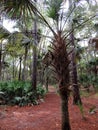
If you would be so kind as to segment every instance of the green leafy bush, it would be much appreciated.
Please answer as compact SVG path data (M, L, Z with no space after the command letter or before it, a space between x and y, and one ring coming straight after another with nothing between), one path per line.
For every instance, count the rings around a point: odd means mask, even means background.
M46 90L44 89L43 88L41 84L38 84L37 89L37 94L42 97L44 97L45 93L46 95Z
M85 87L92 85L94 86L97 91L98 89L98 76L96 76L93 74L89 75L85 73L85 74L80 75L79 78L79 82Z
M4 99L6 101L3 101L7 104L13 105L17 104L16 105L22 106L26 105L30 103L33 104L37 104L37 98L42 97L44 97L45 93L45 91L42 87L40 83L37 87L37 91L35 94L34 90L33 92L31 86L31 82L15 81L8 81L6 82L0 82L0 91L4 93L3 97L4 96L3 100Z

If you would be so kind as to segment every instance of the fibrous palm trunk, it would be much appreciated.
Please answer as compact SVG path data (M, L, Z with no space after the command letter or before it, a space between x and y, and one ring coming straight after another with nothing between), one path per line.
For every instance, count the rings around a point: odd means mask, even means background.
M62 32L58 32L57 36L56 34L53 41L53 50L51 54L52 54L52 66L54 67L56 74L56 78L58 79L59 83L59 92L61 99L62 119L62 130L71 130L70 125L69 118L68 105L68 101L70 92L69 89L69 63L68 56L67 52L65 39L63 37L61 33Z
M68 101L69 95L67 91L66 91L64 87L60 92L61 100L61 104L62 118L62 130L71 130L71 129L69 121L69 117L68 106Z

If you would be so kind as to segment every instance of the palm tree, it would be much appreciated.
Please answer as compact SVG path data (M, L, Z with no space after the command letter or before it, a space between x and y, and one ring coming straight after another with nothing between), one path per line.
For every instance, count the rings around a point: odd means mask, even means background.
M71 129L69 119L68 105L68 101L70 93L69 87L70 85L70 81L69 66L70 62L68 58L67 46L68 44L66 41L66 37L63 31L62 26L62 19L59 15L58 13L60 10L62 2L62 0L58 0L58 3L56 0L54 1L50 0L48 3L48 16L53 19L53 23L54 22L56 26L56 30L57 31L53 32L53 36L52 41L51 40L52 45L51 49L48 55L49 60L48 61L48 66L50 63L53 68L53 72L54 71L56 75L55 74L57 81L58 79L58 89L61 99L61 103L62 119L62 130L69 130Z
M64 35L62 30L58 28L59 22L59 18L58 11L60 10L60 6L62 2L62 0L57 1L59 2L54 1L50 6L53 4L52 8L52 10L54 5L55 7L55 11L56 17L54 18L57 23L57 32L55 32L53 28L50 26L46 20L39 11L37 11L32 1L30 0L25 0L21 1L19 0L19 2L18 4L16 0L14 2L10 0L11 1L3 1L5 2L4 11L11 15L12 12L12 17L18 18L22 16L20 15L27 15L28 12L28 10L30 15L32 11L34 14L36 10L39 15L39 16L50 29L52 31L53 35L54 36L52 41L53 47L51 53L52 59L52 65L57 73L57 77L59 81L59 92L61 97L62 105L62 130L70 130L69 118L68 111L68 100L70 92L69 91L69 67L68 69L69 63L68 56L66 48L67 45L65 36ZM50 13L51 11L51 6L50 8Z
M70 94L70 87L69 89L70 83L70 74L69 65L70 63L69 58L68 58L71 52L68 52L68 48L70 44L71 43L67 43L67 40L68 36L73 32L67 29L69 28L66 29L64 25L66 24L67 26L68 22L67 21L71 14L71 11L66 17L67 17L65 21L65 15L63 18L64 13L65 14L62 10L61 6L62 4L62 0L56 0L52 1L52 0L46 2L50 2L48 4L48 16L50 16L53 20L55 26L56 24L56 30L51 26L43 16L37 9L32 0L18 0L19 3L17 3L17 0L14 1L10 0L11 1L1 0L5 2L6 6L7 7L3 9L8 13L9 11L11 15L11 11L12 12L12 16L15 16L16 19L16 13L19 19L20 16L28 16L30 14L32 17L32 13L36 13L39 17L41 21L42 20L45 25L47 25L51 32L52 32L53 36L51 41L52 45L49 56L51 66L55 69L52 71L54 71L56 75L56 79L58 80L58 89L61 99L62 117L62 130L71 130L69 119L68 105L68 101ZM10 4L11 4L12 4L11 7ZM10 7L9 9L9 5ZM29 14L28 13L29 11ZM67 31L69 32L66 32Z

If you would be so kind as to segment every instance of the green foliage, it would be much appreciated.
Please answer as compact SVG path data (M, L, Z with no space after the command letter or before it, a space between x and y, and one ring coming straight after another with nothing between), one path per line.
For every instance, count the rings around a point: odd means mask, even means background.
M94 85L97 90L98 88L98 76L96 76L93 74L89 74L89 75L86 73L85 73L79 76L79 82L85 87L89 86L90 85Z
M88 75L86 74L81 74L79 77L79 82L84 86L88 85L88 80L89 82L88 78Z
M25 51L22 45L23 44L23 40L24 40L27 38L24 39L25 36L21 33L19 32L15 32L11 34L8 39L8 43L5 47L6 50L8 54L9 54L14 57L18 56L22 56L25 52ZM27 40L28 40L29 39L27 39Z
M60 7L61 7L62 0L57 0L59 1L53 0L49 0L48 2L47 0L48 10L47 12L48 16L49 17L57 21L59 16Z
M45 93L45 90L40 86L42 85L38 85L37 88L37 92L36 94L33 90L32 92L31 83L31 82L15 81L9 81L5 82L0 82L0 90L3 94L4 92L4 95L1 95L4 97L0 100L5 100L1 102L5 102L5 104L16 105L14 104L21 106L28 105L29 103L33 104L37 104L37 99L40 97L44 97Z
M43 90L42 84L38 84L37 89L37 94L41 96L41 97L45 97L44 96L46 92L44 88Z
M4 96L5 96L4 92L0 91L0 105L3 104L4 104L4 100L5 100Z
M98 65L98 58L94 58L96 59L92 59L88 62L87 67L91 68L94 67L96 66L94 65Z
M82 66L81 71L82 69L82 75L79 71L80 74L79 75L79 82L85 87L92 85L96 88L94 89L98 89L98 79L97 72L98 58L96 57L97 58L93 58L88 61L88 63L86 63Z

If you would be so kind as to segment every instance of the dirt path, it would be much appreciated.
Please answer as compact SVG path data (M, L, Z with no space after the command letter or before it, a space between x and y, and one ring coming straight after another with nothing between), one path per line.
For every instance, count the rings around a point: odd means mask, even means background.
M61 125L61 117L60 104L60 100L59 96L52 91L50 93L49 92L45 98L45 101L40 104L41 105L33 106L20 107L16 106L12 107L7 107L4 112L4 109L0 109L0 130L62 130L60 129ZM72 104L72 99L70 99L69 103L70 121L72 129L73 130L98 130L98 99L96 98L83 98L84 108L84 114L86 118L86 120L83 120L80 112L78 107L73 105ZM95 108L96 113L91 114L90 115L89 110L92 106L96 106L96 110Z

